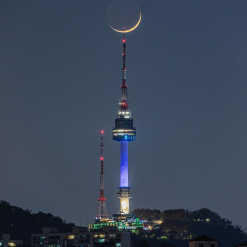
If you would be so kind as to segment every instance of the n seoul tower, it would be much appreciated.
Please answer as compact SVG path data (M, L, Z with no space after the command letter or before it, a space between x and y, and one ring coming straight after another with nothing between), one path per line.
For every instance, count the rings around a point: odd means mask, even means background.
M132 28L128 30L124 29L123 31L112 28L113 30L125 34L122 40L123 46L123 55L122 53L123 60L122 75L121 92L121 96L119 104L119 109L117 114L117 118L115 120L115 126L113 129L113 140L120 142L120 150L121 154L120 167L120 186L118 187L119 191L117 195L120 200L120 214L129 214L129 200L131 197L130 188L128 178L128 143L136 140L136 130L133 126L133 119L131 115L131 111L129 109L127 98L127 90L128 88L126 80L126 75L127 71L126 66L126 44L125 33L132 31L138 26L141 20L141 12L140 17L138 23Z

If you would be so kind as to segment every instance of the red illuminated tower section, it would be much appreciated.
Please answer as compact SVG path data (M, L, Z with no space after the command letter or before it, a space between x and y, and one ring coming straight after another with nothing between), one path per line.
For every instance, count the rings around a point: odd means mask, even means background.
M106 198L104 196L104 165L103 148L104 144L103 143L103 137L104 131L101 131L101 142L100 146L101 150L100 165L101 163L100 180L100 195L98 200L99 202L98 210L98 214L96 215L96 219L108 218L107 212L106 209Z

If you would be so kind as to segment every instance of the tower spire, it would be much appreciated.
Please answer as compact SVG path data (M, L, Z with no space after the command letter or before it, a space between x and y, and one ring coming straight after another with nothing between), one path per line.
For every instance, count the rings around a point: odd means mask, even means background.
M107 218L108 218L107 212L106 209L106 198L104 196L104 165L103 148L104 144L103 143L103 136L104 132L102 129L101 134L101 142L100 146L101 152L100 162L101 166L100 177L100 195L98 200L99 202L98 210L98 214L96 215L96 219Z
M126 55L125 52L126 48L126 44L125 33L123 35L123 41L122 39L123 43L123 56L122 54L123 58L123 70L126 69L125 63L125 59Z
M120 109L119 113L122 114L126 114L124 113L130 114L130 112L128 108L127 95L127 89L128 87L126 81L127 68L126 67L126 43L125 34L123 34L123 40L122 38L123 46L123 53L122 55L123 59L122 76L121 93L121 99L119 105L120 105Z

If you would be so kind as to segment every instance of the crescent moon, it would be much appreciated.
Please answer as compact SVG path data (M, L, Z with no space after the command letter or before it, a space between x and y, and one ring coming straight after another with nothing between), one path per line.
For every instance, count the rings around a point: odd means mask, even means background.
M118 30L110 26L114 31L121 33L127 33L132 31L136 29L139 25L141 21L142 16L140 11L140 17L136 25L133 27L127 30Z

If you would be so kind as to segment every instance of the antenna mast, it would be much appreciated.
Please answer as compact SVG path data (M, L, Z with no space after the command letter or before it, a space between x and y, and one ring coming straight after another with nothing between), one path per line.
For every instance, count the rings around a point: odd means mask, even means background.
M120 115L126 112L127 110L129 113L127 98L127 89L128 87L126 81L127 68L126 67L126 45L125 32L123 35L123 41L122 39L123 45L123 55L122 53L123 61L122 76L121 93L121 99L119 104L120 106L120 112L119 110ZM125 30L125 27L124 28Z
M108 218L108 217L106 209L106 198L104 196L104 165L103 148L104 144L103 143L103 136L104 132L102 129L101 134L101 142L100 146L101 150L100 165L101 163L100 180L100 195L98 200L99 202L98 210L98 214L96 215L96 219Z

